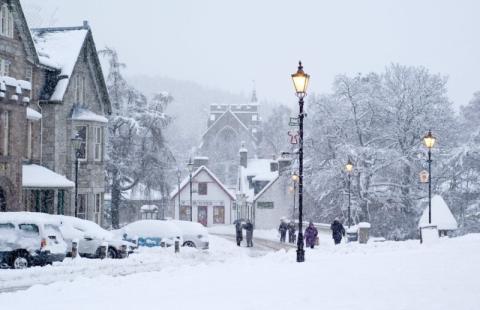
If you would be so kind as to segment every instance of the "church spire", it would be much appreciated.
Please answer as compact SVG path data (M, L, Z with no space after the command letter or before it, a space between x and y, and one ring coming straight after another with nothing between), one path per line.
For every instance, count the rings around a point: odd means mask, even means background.
M257 98L256 89L255 82L253 79L253 88L252 92L251 101L253 103L257 103L258 99Z

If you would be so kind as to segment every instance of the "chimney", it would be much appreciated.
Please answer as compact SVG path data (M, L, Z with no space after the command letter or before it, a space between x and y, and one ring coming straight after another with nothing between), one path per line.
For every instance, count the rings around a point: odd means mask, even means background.
M245 147L245 142L242 141L242 146L239 151L240 157L240 166L247 168L247 158L248 152L246 148Z
M194 171L200 167L203 166L207 166L209 161L209 159L208 157L196 156L198 157L194 157Z
M278 166L279 174L281 174L286 170L287 170L290 165L291 165L291 161L290 159L282 158L278 160Z
M87 30L89 30L90 29L89 24L87 20L84 20L83 23L83 28Z

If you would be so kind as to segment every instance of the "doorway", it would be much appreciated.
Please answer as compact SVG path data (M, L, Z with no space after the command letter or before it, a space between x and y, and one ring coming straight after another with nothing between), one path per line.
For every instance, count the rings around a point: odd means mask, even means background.
M198 206L198 222L202 224L203 226L207 226L208 224L208 207L206 206Z

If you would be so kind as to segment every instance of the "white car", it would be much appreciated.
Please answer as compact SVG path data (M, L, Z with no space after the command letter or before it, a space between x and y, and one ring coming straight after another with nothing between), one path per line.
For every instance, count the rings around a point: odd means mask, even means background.
M160 246L173 246L177 240L182 245L182 232L176 225L168 221L154 220L141 220L128 224L120 229L115 231L115 235L122 237L124 240L136 243L139 246L151 247Z
M60 229L68 245L68 254L71 254L72 248L72 241L78 241L78 252L82 257L93 258L100 258L100 248L103 246L108 246L106 254L108 258L124 258L128 256L136 246L129 242L123 240L117 237L111 232L104 229L94 222L69 216L59 215L51 215L62 223L61 224Z
M182 232L183 246L194 247L200 249L209 249L209 237L207 228L202 225L202 224L194 222L177 220L168 220L168 222L175 224Z
M67 246L59 229L60 223L44 214L39 213L21 212L4 212L0 214L0 267L11 267L16 269L20 269L36 265L42 266L48 264L58 261L63 261L66 255Z

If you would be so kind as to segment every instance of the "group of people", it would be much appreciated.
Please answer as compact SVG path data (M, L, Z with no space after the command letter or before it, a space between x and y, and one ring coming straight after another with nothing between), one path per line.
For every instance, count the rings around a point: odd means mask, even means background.
M286 240L287 233L288 231L288 242L294 244L296 240L296 226L293 220L288 223L287 223L285 219L282 219L278 230L280 233L280 242L285 244Z
M242 221L244 220L237 220L234 222L235 226L236 234L236 238L237 246L240 246L242 241L243 241L243 229L245 229L246 233L246 237L247 247L253 247L253 233L254 227L250 220L246 219L248 220Z
M296 225L293 220L287 223L286 219L282 219L278 230L280 234L280 242L285 244L286 240L286 235L288 231L289 237L289 243L295 243L296 239ZM315 245L319 245L318 233L317 229L312 221L310 221L309 224L305 230L304 237L306 246L313 249ZM336 218L331 225L332 237L336 245L340 243L342 239L345 235L345 230L343 226Z

